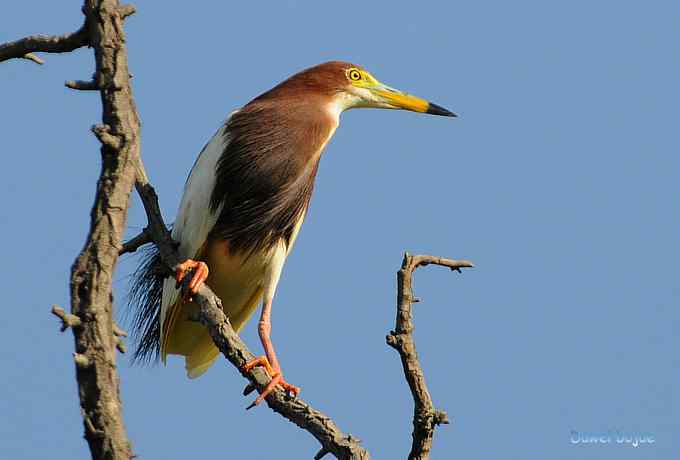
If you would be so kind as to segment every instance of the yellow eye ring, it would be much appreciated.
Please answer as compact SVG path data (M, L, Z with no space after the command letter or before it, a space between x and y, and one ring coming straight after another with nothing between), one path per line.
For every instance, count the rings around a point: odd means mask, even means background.
M349 79L352 81L358 81L362 79L362 76L359 70L355 68L351 68L353 69L349 69L347 74Z

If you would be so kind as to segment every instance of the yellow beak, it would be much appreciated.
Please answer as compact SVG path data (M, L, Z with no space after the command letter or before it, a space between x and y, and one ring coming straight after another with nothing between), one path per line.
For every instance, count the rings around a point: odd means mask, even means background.
M443 116L456 117L456 114L438 105L421 98L402 92L383 84L379 84L368 88L373 93L383 99L386 103L395 108L424 113Z

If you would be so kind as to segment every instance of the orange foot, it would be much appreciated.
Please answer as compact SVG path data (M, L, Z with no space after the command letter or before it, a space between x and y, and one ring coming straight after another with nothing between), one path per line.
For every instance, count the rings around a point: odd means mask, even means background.
M257 366L263 366L267 372L271 377L270 381L258 397L245 409L247 410L260 404L274 389L278 384L286 393L297 397L302 389L286 382L283 378L282 372L280 370L276 370L270 365L269 360L264 356L254 358L243 366L244 371L248 372Z
M189 271L193 270L193 274L189 286L190 294L195 294L208 277L209 272L208 267L203 261L195 261L191 259L188 259L177 266L175 278L176 278L177 286L179 287Z

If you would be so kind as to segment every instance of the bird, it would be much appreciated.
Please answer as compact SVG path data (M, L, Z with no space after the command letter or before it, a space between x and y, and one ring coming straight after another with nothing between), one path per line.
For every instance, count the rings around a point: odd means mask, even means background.
M261 303L258 331L265 354L245 364L245 371L262 365L272 378L252 405L258 405L277 385L296 397L301 389L285 381L271 337L271 316L274 298L282 271L309 208L321 155L339 125L341 112L355 108L399 109L454 118L454 113L438 105L383 84L362 66L342 61L330 61L298 72L230 114L199 154L188 176L171 234L176 243L181 261L173 277L168 276L157 249L149 248L134 275L130 295L133 312L133 328L138 342L134 357L137 361L166 360L168 355L183 355L188 378L195 378L206 372L218 358L219 352L205 328L196 319L198 308L190 296L205 282L222 301L222 307L235 331L239 333ZM178 285L189 275L189 295L182 295Z

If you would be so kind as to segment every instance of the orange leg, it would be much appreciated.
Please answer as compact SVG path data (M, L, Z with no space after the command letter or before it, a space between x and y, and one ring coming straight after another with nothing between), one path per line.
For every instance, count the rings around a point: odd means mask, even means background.
M284 389L287 393L297 396L300 392L300 388L290 384L285 381L270 337L271 331L271 314L272 300L268 299L264 304L258 328L259 335L266 355L253 359L244 365L244 370L248 371L257 366L263 366L272 379L261 393L247 409L249 409L261 403L274 389L278 385Z
M207 264L201 261L195 261L191 259L188 259L177 266L175 278L178 286L182 283L188 271L193 270L194 272L191 280L189 284L189 290L191 294L195 294L208 277L209 272Z

